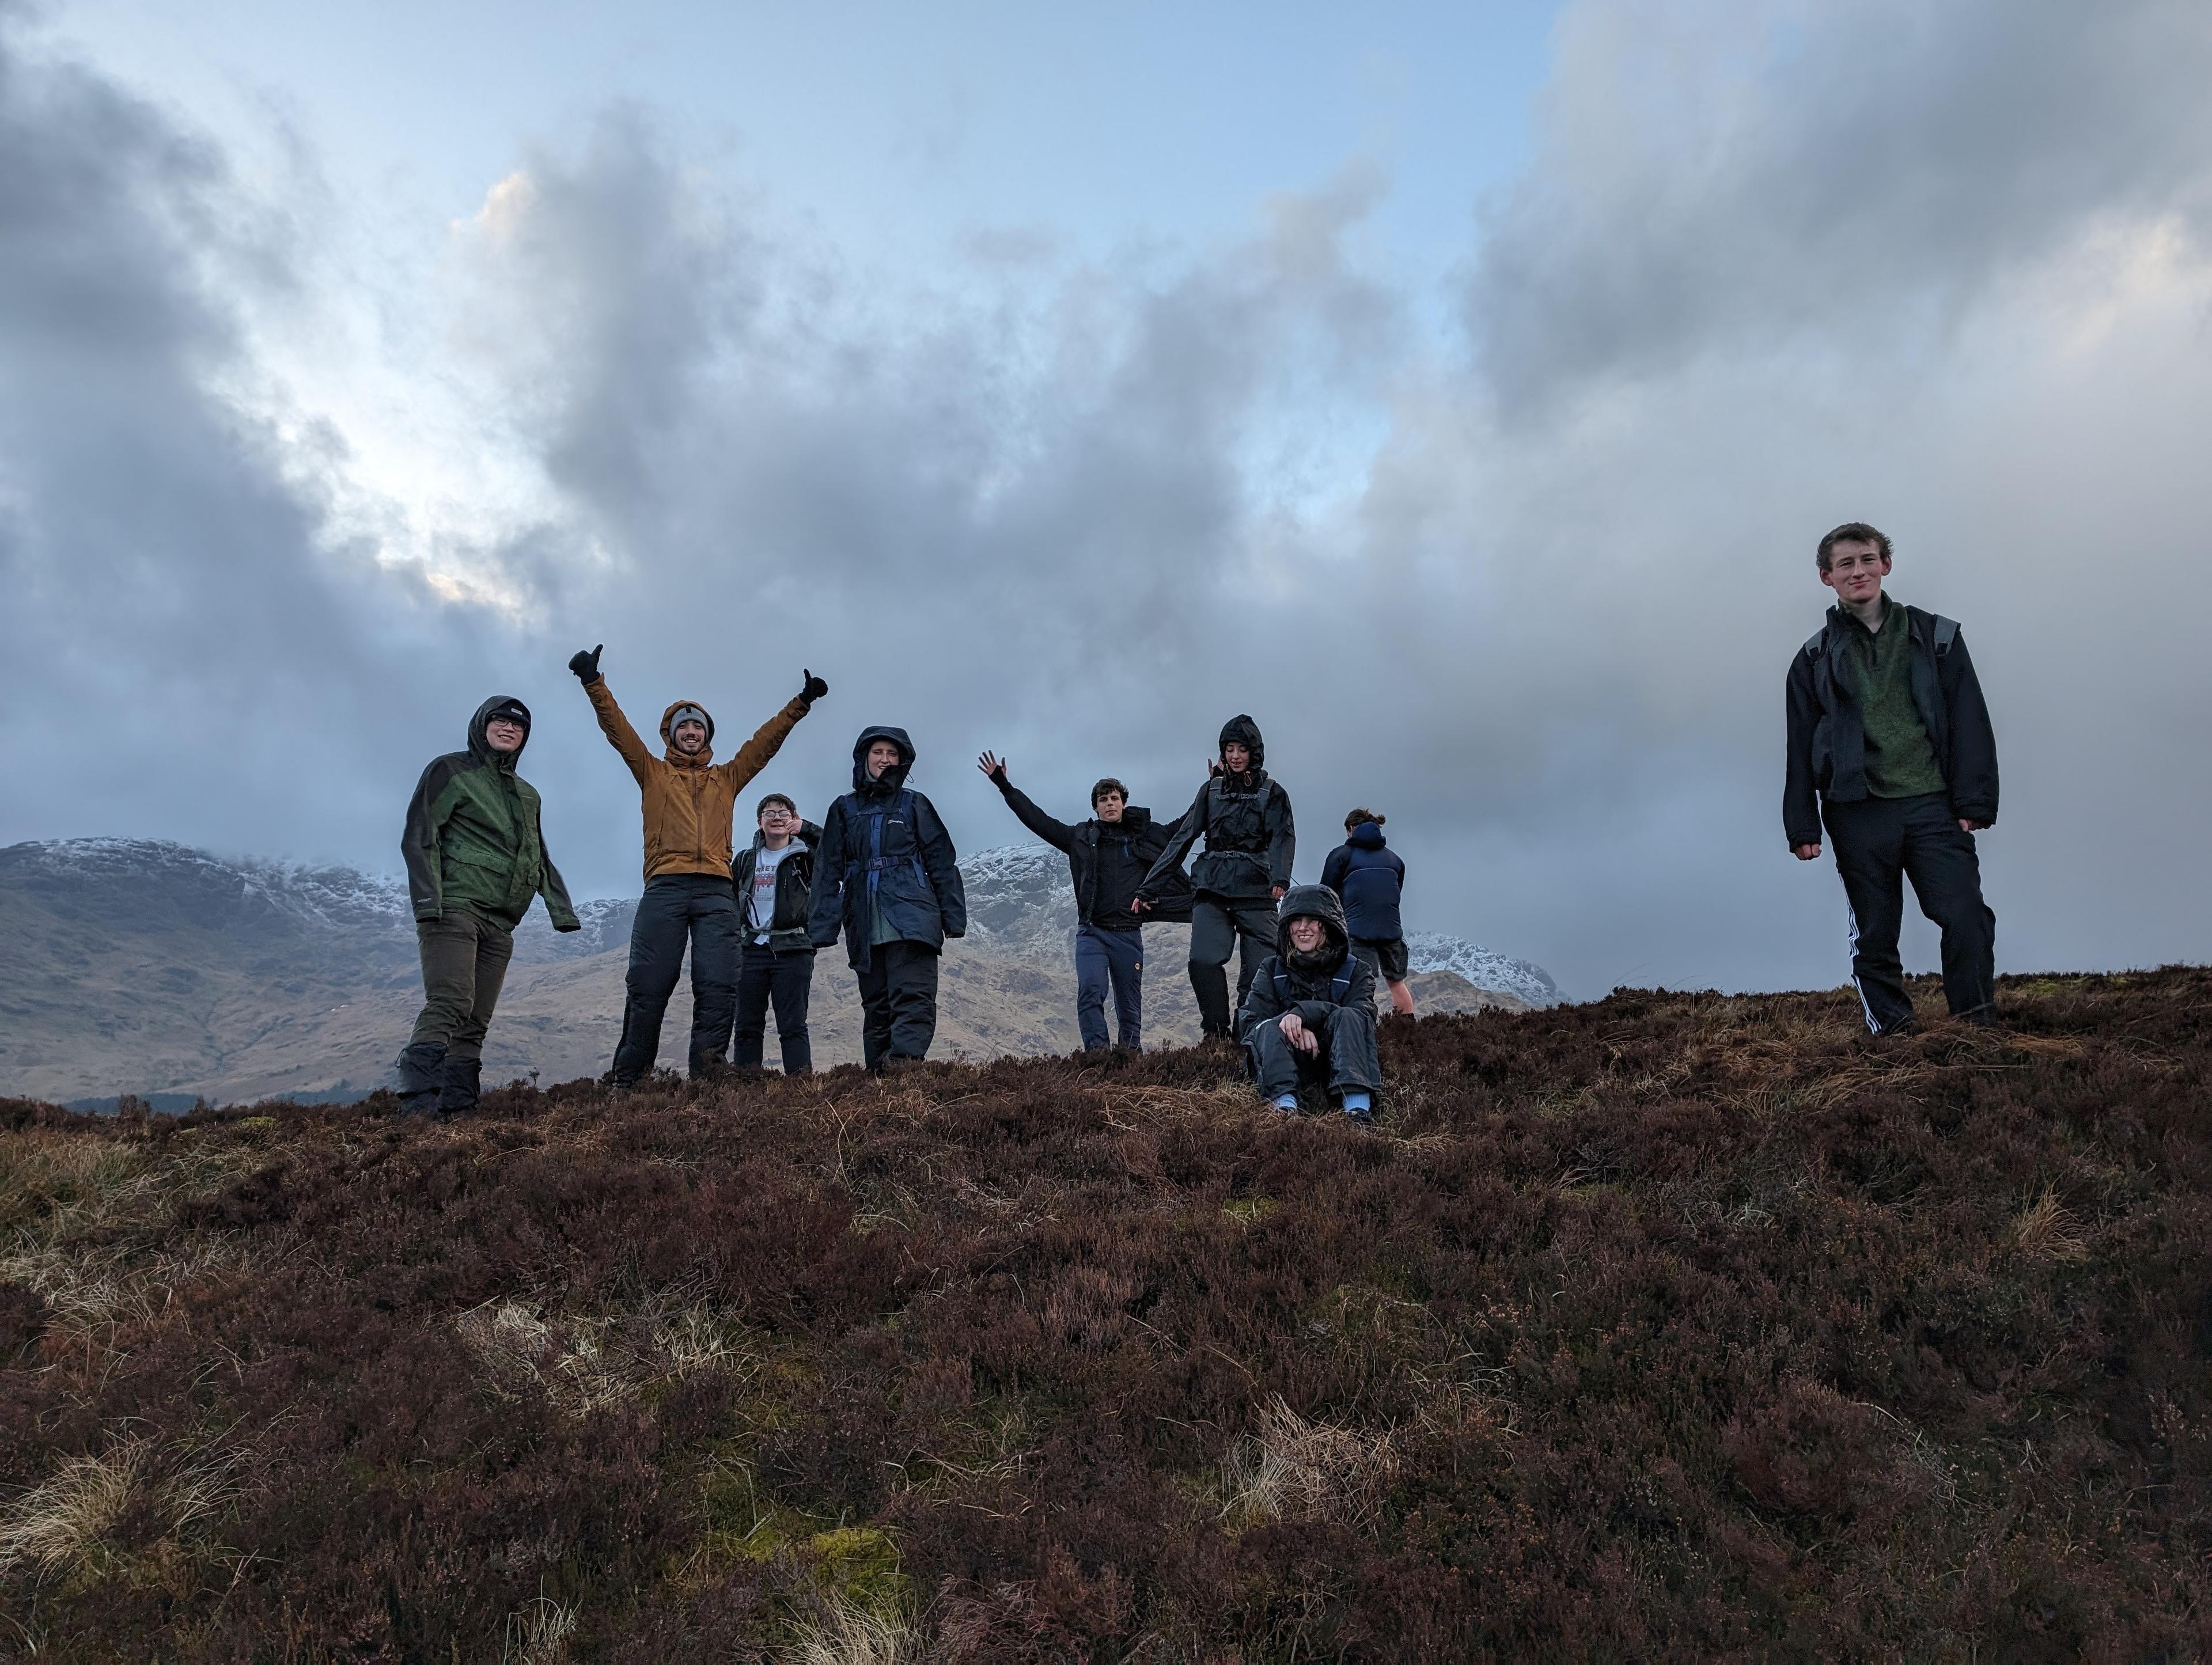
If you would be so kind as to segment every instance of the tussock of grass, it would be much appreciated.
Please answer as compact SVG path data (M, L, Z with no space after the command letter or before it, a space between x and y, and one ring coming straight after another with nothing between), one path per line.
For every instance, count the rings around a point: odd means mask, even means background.
M1385 1023L1382 1131L1264 1112L1224 1051L934 1066L904 1075L495 1092L478 1118L437 1127L370 1103L103 1121L0 1103L0 1629L18 1653L57 1662L868 1660L2178 1659L2212 1653L2212 973L2008 981L2002 1030L1930 1024L1907 1040L1869 1043L1849 994L1729 997L1628 990L1588 1007Z

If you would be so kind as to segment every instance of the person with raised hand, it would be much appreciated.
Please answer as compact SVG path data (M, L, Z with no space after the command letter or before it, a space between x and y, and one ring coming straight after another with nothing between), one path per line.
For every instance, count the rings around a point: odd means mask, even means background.
M465 750L438 757L424 769L408 809L401 840L427 998L398 1064L402 1112L459 1115L474 1109L478 1100L483 1045L513 954L513 933L536 897L542 897L555 930L567 933L581 928L562 879L544 846L539 794L516 771L532 721L526 705L507 696L486 700L470 721Z
M740 1069L763 1066L766 1024L770 1007L774 1008L784 1073L805 1074L812 1069L808 1018L815 951L807 930L811 910L814 854L823 836L822 827L801 819L790 797L772 792L758 801L756 838L737 858L732 874L735 897L745 926L737 1000L732 1064Z
M1091 818L1071 825L1049 816L1010 781L1006 762L988 750L978 758L978 769L998 789L1023 825L1068 857L1079 922L1074 942L1079 1031L1084 1050L1095 1051L1116 1044L1129 1051L1142 1050L1143 922L1188 920L1189 894L1170 895L1146 915L1134 908L1137 892L1167 842L1170 829L1154 822L1147 808L1127 805L1127 789L1115 778L1101 779L1091 789ZM1109 993L1115 1009L1116 1031L1109 1036L1104 1012Z
M1894 564L1891 540L1871 526L1854 521L1832 530L1816 546L1818 575L1836 597L1823 627L1792 658L1786 680L1787 757L1784 810L1786 842L1801 862L1821 855L1824 824L1849 902L1852 975L1869 1032L1893 1036L1911 1029L1915 1012L1904 985L1899 942L1903 915L1903 880L1910 878L1922 912L1941 928L1942 981L1950 1013L1972 1024L1994 1021L1994 915L1983 897L1974 834L1992 827L1997 817L1998 775L1994 732L1978 676L1956 622L1887 599L1883 586Z
M605 735L629 769L641 790L645 886L633 924L623 1029L608 1079L617 1090L632 1086L655 1066L664 1014L690 948L694 1009L688 1068L695 1079L714 1074L726 1066L723 1051L733 1030L743 933L732 883L734 806L739 793L775 754L788 734L829 687L824 680L804 671L802 690L762 725L727 763L713 762L714 721L702 704L682 699L667 706L659 726L664 750L656 754L641 739L617 702L599 668L604 644L571 657L569 668L583 684Z

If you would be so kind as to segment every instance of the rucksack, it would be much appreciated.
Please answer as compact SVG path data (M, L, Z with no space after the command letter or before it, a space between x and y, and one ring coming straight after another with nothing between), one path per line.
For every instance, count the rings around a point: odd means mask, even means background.
M1943 616L1930 614L1934 651L1939 661L1947 654L1955 641L1960 628L1957 622ZM1802 651L1808 657L1817 658L1827 635L1826 625L1808 640Z

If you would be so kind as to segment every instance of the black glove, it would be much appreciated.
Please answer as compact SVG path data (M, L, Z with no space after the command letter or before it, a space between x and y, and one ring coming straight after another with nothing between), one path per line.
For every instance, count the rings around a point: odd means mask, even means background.
M829 685L824 680L816 676L809 670L803 670L804 684L800 699L810 704L829 692Z
M598 662L604 646L603 642L588 652L580 651L574 654L568 662L568 669L586 686L601 679Z

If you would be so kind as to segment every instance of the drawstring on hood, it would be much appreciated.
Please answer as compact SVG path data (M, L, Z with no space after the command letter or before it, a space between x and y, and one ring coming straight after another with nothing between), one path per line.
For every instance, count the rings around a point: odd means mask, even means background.
M527 706L513 696L501 696L486 700L473 715L468 728L468 751L492 763L512 772L527 744L532 720ZM495 750L489 743L488 731L490 721L502 716L520 725L525 731L522 743L512 752L503 753Z
M910 738L904 729L878 725L862 731L854 747L854 789L857 792L895 793L900 790L917 756ZM868 775L867 753L877 740L889 740L898 748L900 761L874 778Z

